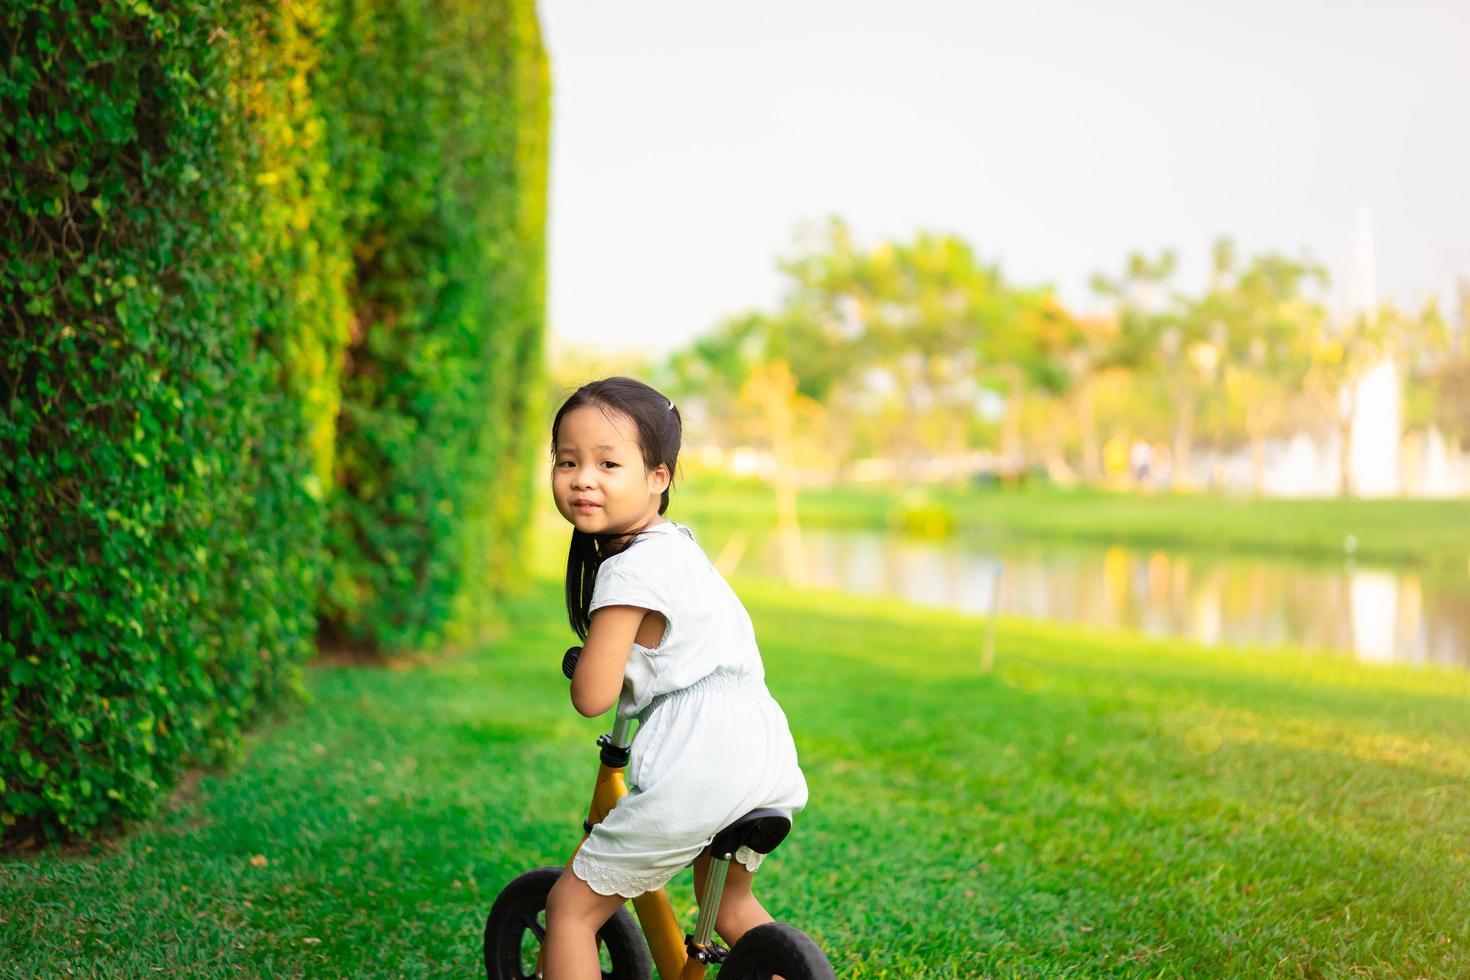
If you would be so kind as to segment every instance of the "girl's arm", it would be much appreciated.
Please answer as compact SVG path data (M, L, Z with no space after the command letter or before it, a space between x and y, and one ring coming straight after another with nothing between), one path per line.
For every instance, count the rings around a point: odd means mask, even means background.
M617 702L622 686L628 656L645 616L650 611L640 607L625 605L610 605L599 608L591 616L589 631L571 681L571 700L577 711L588 718L604 714Z

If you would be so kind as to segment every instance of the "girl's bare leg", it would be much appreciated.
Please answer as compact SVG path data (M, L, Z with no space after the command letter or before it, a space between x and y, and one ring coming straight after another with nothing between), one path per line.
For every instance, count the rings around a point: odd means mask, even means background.
M550 891L547 902L547 933L543 944L544 958L543 976L549 980L601 980L601 971L598 957L596 932L627 900L618 895L604 896L594 891L567 868Z
M729 864L723 892L717 912L715 929L726 945L732 947L750 928L773 921L771 917L755 898L752 891L753 874L737 861L732 860ZM710 858L706 852L694 860L695 896L702 895Z

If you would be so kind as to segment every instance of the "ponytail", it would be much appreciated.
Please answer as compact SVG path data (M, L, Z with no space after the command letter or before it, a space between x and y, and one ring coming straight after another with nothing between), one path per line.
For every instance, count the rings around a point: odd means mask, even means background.
M565 593L570 625L579 638L585 641L590 630L591 605L598 569L606 558L631 545L648 527L643 527L619 534L593 534L573 529L569 549L565 585ZM667 490L658 513L662 514L667 505ZM625 538L629 543L620 548L613 545Z
M604 557L597 536L574 528L571 535L567 564L565 586L566 603L571 627L581 640L586 641L590 627L590 606L598 569Z

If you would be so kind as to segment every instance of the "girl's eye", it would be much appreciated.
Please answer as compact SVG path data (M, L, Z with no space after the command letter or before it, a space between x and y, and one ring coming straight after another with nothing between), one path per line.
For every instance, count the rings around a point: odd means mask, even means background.
M614 462L610 461L604 461L603 465L609 467L616 467L619 465Z

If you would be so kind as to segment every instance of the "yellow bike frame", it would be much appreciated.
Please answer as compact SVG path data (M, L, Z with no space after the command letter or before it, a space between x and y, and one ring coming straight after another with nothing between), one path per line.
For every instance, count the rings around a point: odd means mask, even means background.
M666 980L702 980L708 965L690 954L666 891L662 888L636 897L632 901L659 975ZM604 747L586 825L587 830L601 822L628 791L623 775L625 765L609 764L610 756L615 758L620 750L625 759L631 719L616 719L613 731L599 741ZM706 909L707 900L701 898L700 923L695 932L695 948L701 951L713 949L713 944L709 939L713 921L713 908ZM710 872L711 879L716 877L713 859Z

